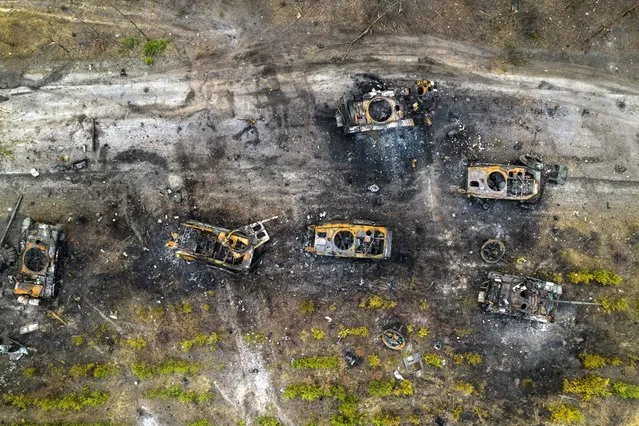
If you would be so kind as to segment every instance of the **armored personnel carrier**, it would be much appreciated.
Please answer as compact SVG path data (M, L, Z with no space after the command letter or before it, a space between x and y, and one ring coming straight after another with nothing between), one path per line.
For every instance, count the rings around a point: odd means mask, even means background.
M390 257L391 253L392 232L385 227L366 222L361 221L353 223L332 222L320 225L312 225L308 227L306 240L305 251L316 255L351 258L376 259L386 259Z

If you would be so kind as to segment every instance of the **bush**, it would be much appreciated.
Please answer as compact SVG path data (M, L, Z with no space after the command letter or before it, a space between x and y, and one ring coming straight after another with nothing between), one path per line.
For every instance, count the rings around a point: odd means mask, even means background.
M293 368L298 369L337 369L339 366L339 357L335 356L315 356L311 357L301 358L293 360L292 364Z
M553 423L564 424L582 423L584 420L584 416L578 408L571 405L565 404L558 404L547 407L551 414L551 420Z
M464 353L464 357L468 365L475 366L480 365L483 361L483 359L481 355L477 353L469 353Z
M597 376L585 376L587 377L569 380L564 378L563 385L563 392L581 395L584 401L587 401L596 396L606 397L611 395L609 388L609 379Z
M142 362L134 362L131 367L132 373L140 379L145 379L153 377L155 373L154 368L150 365L146 363Z
M312 401L320 398L328 394L319 386L310 384L290 384L287 385L283 394L283 398L290 400L294 399L297 397L307 401Z
M393 395L399 397L405 397L412 396L413 394L413 385L412 381L408 380L404 380L399 382L399 386L396 386L394 390L393 391Z
M417 337L424 338L428 337L428 336L430 333L430 331L428 327L420 327L419 331L418 329Z
M149 40L144 43L143 50L143 57L153 57L159 54L164 52L168 44L168 40L164 39L156 39L152 40Z
M619 381L613 384L613 390L615 394L623 398L628 399L639 399L639 386Z
M34 377L38 371L36 367L27 367L23 372L23 376L26 377Z
M604 356L597 354L582 353L578 356L584 368L589 369L593 369L600 368L611 365L615 366L623 364L620 358L614 357Z
M465 395L471 395L475 393L476 391L473 385L473 384L466 382L458 382L456 385L456 390Z
M369 365L373 368L379 367L381 364L380 358L376 355L369 355L368 358Z
M368 299L364 299L359 303L358 307L361 309L392 309L397 306L397 302L385 299L377 295L373 295Z
M351 328L341 328L338 333L339 337L344 338L352 335L355 336L366 337L369 335L369 331L367 327L365 326L361 326L363 327Z
M311 335L314 340L322 340L325 338L326 334L323 330L317 328L313 328L309 331L311 331Z

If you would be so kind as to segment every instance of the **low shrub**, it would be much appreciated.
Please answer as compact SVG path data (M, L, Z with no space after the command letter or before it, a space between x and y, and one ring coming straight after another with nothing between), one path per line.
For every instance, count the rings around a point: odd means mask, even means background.
M300 309L302 314L309 315L316 311L316 305L315 301L311 300L303 300L300 305Z
M426 354L422 354L422 359L425 364L441 368L443 366L441 357L436 354L428 353Z
M580 423L584 422L584 417L580 410L576 407L571 405L565 404L558 404L547 407L551 414L551 422L559 424L569 424Z
M146 340L141 337L137 337L139 338L132 338L124 339L120 340L120 346L138 351L140 351L146 348L147 344Z
M623 297L622 298L612 299L605 298L599 299L599 303L601 303L601 309L604 314L610 314L616 312L627 312L630 308L629 302L627 298Z
M190 339L183 340L180 344L181 349L186 352L190 351L194 347L209 346L213 348L217 348L217 343L221 340L221 336L215 332L208 334L209 335L201 333L197 335Z
M606 356L596 354L582 353L578 356L581 362L583 367L587 369L592 369L601 368L610 365L616 366L622 364L621 358Z
M613 384L613 390L614 394L623 398L628 399L639 399L639 386L620 381Z
M367 327L365 326L361 326L363 327L349 328L341 328L338 333L339 337L344 338L350 336L355 336L366 337L369 335L369 331Z
M381 364L380 358L376 355L370 355L369 357L368 355L368 360L370 367L375 368L379 367Z
M596 282L604 286L613 285L619 285L623 281L622 277L610 270L597 269L595 270L584 270L572 272L567 275L570 282L574 284L588 284L592 281Z
M322 340L326 337L326 333L322 330L317 328L313 328L309 331L311 331L311 335L314 340Z
M567 393L579 394L585 402L596 396L606 397L611 395L609 388L609 383L610 379L597 376L586 376L586 377L569 380L570 379L564 379L563 384L563 391Z
M397 306L397 302L395 301L385 299L378 295L374 295L369 298L361 300L358 306L361 309L378 309L382 310L395 308Z

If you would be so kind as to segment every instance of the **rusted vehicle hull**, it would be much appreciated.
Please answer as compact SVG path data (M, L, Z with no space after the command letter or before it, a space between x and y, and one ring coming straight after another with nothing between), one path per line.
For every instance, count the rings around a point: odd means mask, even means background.
M176 257L189 261L201 261L213 267L232 272L244 272L250 269L256 256L256 251L266 243L270 238L263 224L267 221L258 222L233 230L215 226L196 221L188 221L183 224L179 233L173 233L172 238L166 245L170 248L175 250Z
M21 254L19 258L19 269L14 288L15 295L37 298L53 298L56 290L56 271L60 248L60 243L64 238L64 232L61 227L44 223L35 223L28 217L23 223L19 246Z
M379 260L389 258L391 254L392 234L386 227L359 222L357 223L329 223L321 225L310 225L307 230L307 240L304 251L318 255L337 257L371 259Z
M472 165L467 167L467 177L465 193L469 196L479 198L490 199L511 200L525 202L533 202L540 196L541 190L541 175L540 171L524 166L510 165Z
M413 88L395 88L387 90L374 90L363 95L357 99L345 99L342 108L338 109L336 116L337 126L343 128L345 134L376 131L404 127L411 127L415 126L414 116L423 112L424 100L433 88L433 84L428 80L419 80Z
M487 281L483 284L478 295L478 301L480 305L486 312L509 316L544 323L549 323L553 321L558 302L562 294L562 286L555 283L528 277L522 277L490 272Z

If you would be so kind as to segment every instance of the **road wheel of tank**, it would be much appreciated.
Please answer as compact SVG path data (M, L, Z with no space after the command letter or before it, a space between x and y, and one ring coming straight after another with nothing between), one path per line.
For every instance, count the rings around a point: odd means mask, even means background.
M9 246L5 246L0 248L0 269L4 266L8 267L12 265L16 262L17 258L17 254L14 248Z

